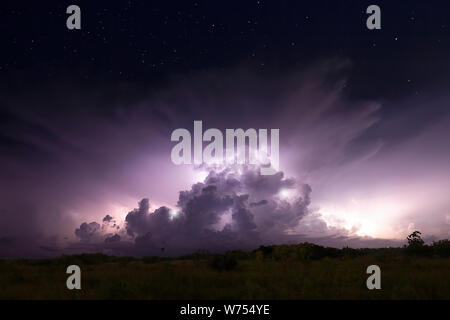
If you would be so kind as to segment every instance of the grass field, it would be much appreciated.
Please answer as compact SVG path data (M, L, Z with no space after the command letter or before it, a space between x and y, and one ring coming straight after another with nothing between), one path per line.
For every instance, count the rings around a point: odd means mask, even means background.
M69 257L45 260L0 260L0 299L450 299L450 258L417 257L405 256L367 256L344 258L325 258L310 260L288 258L282 259L264 259L257 255L251 258L237 259L229 270L222 270L213 264L209 258L199 257L190 257L179 259L163 259L159 258L147 259L119 258L91 259L89 254L78 257ZM73 262L81 267L81 290L68 290L66 286L66 267ZM381 267L381 290L368 290L366 286L366 267L373 264Z

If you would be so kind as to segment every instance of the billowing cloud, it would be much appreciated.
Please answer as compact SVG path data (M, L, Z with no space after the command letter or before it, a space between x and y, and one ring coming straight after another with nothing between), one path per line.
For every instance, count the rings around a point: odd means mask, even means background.
M363 236L403 238L411 223L426 234L447 235L450 229L445 219L448 214L449 149L445 147L450 131L446 93L433 94L434 99L387 101L363 101L348 96L348 89L352 84L346 81L347 62L333 60L300 70L263 77L241 70L211 71L175 79L161 89L143 90L124 88L97 87L91 91L62 86L40 87L26 95L5 95L2 106L0 172L1 181L0 238L31 246L32 241L17 241L24 235L29 239L41 237L39 248L54 246L68 250L76 247L88 251L113 246L131 246L136 250L155 252L161 249L187 251L197 247L230 248L301 239L300 235L325 239L336 246L345 245L345 238L364 246ZM176 166L170 161L170 133L177 128L191 129L194 120L202 120L205 128L280 128L280 172L272 176L260 176L255 170L234 168L208 171L208 177L197 184L196 172L192 167ZM135 210L129 210L145 196L152 201L141 201ZM105 241L116 234L121 241ZM8 248L0 243L2 253Z
M103 219L102 221L104 222L108 222L108 223L113 221L113 217L111 217L108 213Z
M105 238L105 243L112 243L119 242L121 238L118 234L114 234L113 236L109 236Z
M145 198L138 202L138 207L130 211L125 218L126 226L118 232L123 236L107 234L97 238L97 250L115 254L156 255L162 253L170 255L178 255L202 249L213 251L222 251L232 249L252 249L264 244L296 243L307 241L329 246L342 246L350 244L357 247L398 246L402 242L355 236L355 231L328 225L317 210L310 207L312 190L310 186L286 177L280 172L273 176L258 176L258 167L249 167L243 168L234 167L218 170L211 170L203 182L196 183L188 190L180 192L176 209L162 206L152 210L149 199ZM124 245L116 247L109 246L120 242ZM82 223L84 229L89 225Z
M311 189L308 185L296 183L293 179L285 178L282 172L272 176L260 176L256 167L246 167L242 171L229 168L219 171L211 171L203 182L195 183L190 190L180 192L176 210L163 206L151 212L148 198L141 200L138 208L130 211L126 217L126 227L128 235L134 239L136 244L144 251L157 253L161 248L165 248L165 252L176 253L204 249L217 250L237 248L249 248L267 241L284 241L288 229L297 226L299 222L308 212ZM279 194L285 187L293 190L294 194L291 199L283 199Z
M93 238L96 237L97 233L100 228L100 224L99 224L95 222L87 223L85 222L80 225L80 227L75 230L75 235L83 241L89 241Z

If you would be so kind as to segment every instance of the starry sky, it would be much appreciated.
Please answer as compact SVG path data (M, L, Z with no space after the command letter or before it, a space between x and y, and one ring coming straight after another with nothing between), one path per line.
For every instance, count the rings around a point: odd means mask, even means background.
M3 1L0 7L0 194L0 255L37 256L86 251L136 255L154 253L164 246L171 255L200 249L208 243L208 249L252 248L261 244L308 241L335 246L377 246L400 245L407 234L419 229L429 241L450 236L450 202L447 195L450 185L450 108L450 31L449 4L444 1L282 1L127 1ZM177 128L193 129L193 120L202 120L205 128L280 128L280 172L270 177L261 177L251 168L224 168L217 170L172 164L170 133ZM66 29L66 7L76 3L81 9L81 30ZM373 3L381 7L381 30L366 29L367 7Z

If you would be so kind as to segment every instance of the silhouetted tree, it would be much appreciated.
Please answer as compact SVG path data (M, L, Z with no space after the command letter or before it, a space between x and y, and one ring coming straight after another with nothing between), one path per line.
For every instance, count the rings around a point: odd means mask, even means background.
M407 238L408 244L408 248L419 248L424 246L424 242L422 238L421 237L421 232L417 231L412 232Z
M417 231L412 232L407 238L408 244L406 248L408 253L415 255L423 255L427 254L429 250L427 250L428 248L425 244L423 239L421 237L421 232Z

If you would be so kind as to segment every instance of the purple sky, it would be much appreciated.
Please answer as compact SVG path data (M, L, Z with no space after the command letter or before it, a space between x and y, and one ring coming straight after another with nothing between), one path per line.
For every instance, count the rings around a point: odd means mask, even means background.
M351 99L344 94L350 64L345 60L327 60L310 66L267 78L238 67L226 72L213 70L177 77L159 89L121 85L100 85L94 88L74 88L68 83L35 88L25 96L6 95L3 116L9 119L3 126L4 137L11 139L13 147L0 155L1 166L0 251L3 255L44 255L64 252L97 251L118 254L154 254L163 246L172 254L195 251L204 247L214 250L307 240L334 246L375 246L398 245L411 231L420 230L426 237L447 238L450 234L450 201L448 196L450 169L448 92L432 89L416 97L405 97L382 101ZM239 168L230 172L212 172L191 166L175 166L170 159L170 152L175 143L170 141L170 133L177 128L185 128L193 132L193 120L202 120L204 128L268 128L280 128L280 174L268 177L260 177L251 169ZM107 214L113 218L102 221Z

